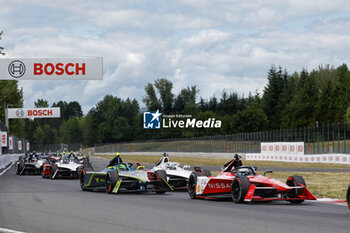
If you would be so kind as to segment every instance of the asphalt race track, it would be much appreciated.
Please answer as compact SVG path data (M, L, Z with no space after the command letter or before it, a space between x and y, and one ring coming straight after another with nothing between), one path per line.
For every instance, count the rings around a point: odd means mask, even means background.
M347 207L331 204L307 201L299 205L294 205L284 202L237 204L227 201L191 200L186 192L176 192L157 195L152 193L146 194L123 194L111 195L101 192L81 192L78 180L54 180L44 179L39 176L17 176L13 167L0 177L0 228L12 229L17 231L46 233L51 232L99 232L113 232L138 233L143 232L156 233L160 232L169 233L203 233L207 232L214 233L249 233L253 232L266 233L285 233L296 232L300 233L345 232L350 232L350 212ZM106 164L106 160L96 158L92 160L96 168L101 169Z

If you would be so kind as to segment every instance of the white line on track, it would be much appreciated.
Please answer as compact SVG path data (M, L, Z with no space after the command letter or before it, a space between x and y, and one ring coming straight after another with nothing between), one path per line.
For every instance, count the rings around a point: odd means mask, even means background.
M9 229L1 228L0 229L0 233L24 233L26 232L22 232Z
M13 161L12 163L9 167L8 165L8 169L7 167L1 174L0 172L0 177L2 175L14 165ZM1 227L0 229L1 230ZM0 231L0 232L1 232L2 231Z

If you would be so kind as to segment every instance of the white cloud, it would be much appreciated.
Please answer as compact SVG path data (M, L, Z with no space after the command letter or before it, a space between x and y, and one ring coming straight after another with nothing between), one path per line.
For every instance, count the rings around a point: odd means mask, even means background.
M346 0L327 1L317 0L304 1L298 0L281 1L268 0L240 1L236 0L206 1L192 0L164 1L145 2L140 0L136 1L90 1L82 0L70 1L66 0L56 1L37 0L29 1L6 1L0 10L0 21L5 32L0 43L6 50L7 56L48 57L102 56L104 60L104 81L20 81L25 97L25 106L31 106L39 98L47 99L51 104L60 100L81 102L85 113L108 93L124 98L136 98L143 106L144 86L158 78L169 78L174 84L174 92L178 93L181 89L191 85L197 85L201 96L208 98L214 94L218 95L223 89L236 91L247 96L249 91L262 90L267 81L266 74L271 65L286 67L289 72L299 71L303 68L314 69L320 64L340 65L344 62L350 64L348 56L350 49L350 28L349 7Z

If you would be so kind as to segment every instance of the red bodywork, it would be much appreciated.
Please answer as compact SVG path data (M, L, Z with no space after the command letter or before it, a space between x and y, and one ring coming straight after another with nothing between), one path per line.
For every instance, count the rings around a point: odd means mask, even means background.
M45 163L43 164L42 177L46 178L49 177L50 177L51 171L51 164L49 163ZM49 161L51 161L53 163L57 162L60 158L61 157L52 155L51 157L50 155Z
M312 200L317 200L314 196L304 185L290 186L276 179L269 177L260 175L255 172L255 174L245 175L250 181L250 184L243 201L265 201L284 200L289 201ZM216 199L219 197L231 197L232 187L233 181L235 180L239 167L235 169L232 165L235 161L233 160L215 177L212 176L208 177L199 176L197 179L196 188L196 198L212 199ZM297 194L292 198L291 192L297 192ZM237 182L241 182L239 178ZM243 169L247 167L240 167Z

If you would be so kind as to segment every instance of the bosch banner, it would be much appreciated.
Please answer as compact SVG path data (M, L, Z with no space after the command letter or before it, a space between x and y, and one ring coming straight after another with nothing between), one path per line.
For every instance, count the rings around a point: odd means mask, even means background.
M103 76L103 63L101 57L92 57L90 58L4 58L0 59L0 79L5 80L102 80Z
M30 149L30 143L28 141L26 144L26 151L29 151Z
M10 119L29 118L60 118L60 109L59 107L56 107L52 108L8 108L8 118Z
M13 138L11 135L9 138L9 150L12 151L13 149Z
M21 151L22 151L22 141L20 140L18 140L18 150Z

